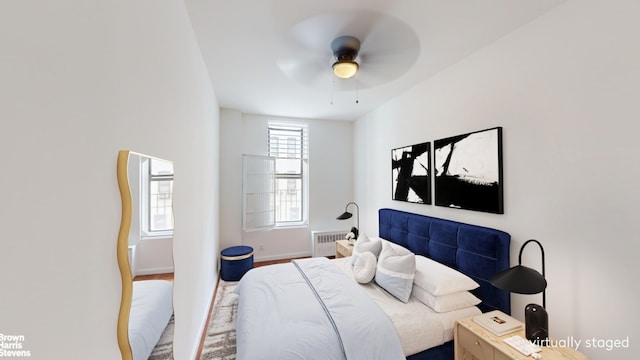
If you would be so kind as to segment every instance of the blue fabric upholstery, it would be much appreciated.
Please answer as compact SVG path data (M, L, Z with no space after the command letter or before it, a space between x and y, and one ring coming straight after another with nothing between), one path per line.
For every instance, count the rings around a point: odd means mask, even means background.
M478 307L484 312L498 309L510 315L510 293L500 290L489 283L489 278L496 273L510 267L510 235L499 230L416 214L390 209L379 209L379 236L385 239L404 246L414 253L428 257L464 273L479 283L480 287L472 292L483 301ZM442 345L411 356L407 359L415 360L426 359L453 359L453 340Z
M245 273L254 267L253 248L249 246L232 246L221 251L221 279L227 281L239 281Z

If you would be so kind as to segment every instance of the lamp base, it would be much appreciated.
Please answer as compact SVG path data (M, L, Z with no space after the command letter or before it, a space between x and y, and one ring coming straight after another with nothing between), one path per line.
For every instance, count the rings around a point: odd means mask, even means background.
M350 231L350 232L354 233L355 237L356 241L359 235L358 231L359 232L357 227L352 227Z
M527 339L539 346L547 346L549 341L548 322L548 315L546 311L542 306L535 304L528 304L525 308L525 331Z

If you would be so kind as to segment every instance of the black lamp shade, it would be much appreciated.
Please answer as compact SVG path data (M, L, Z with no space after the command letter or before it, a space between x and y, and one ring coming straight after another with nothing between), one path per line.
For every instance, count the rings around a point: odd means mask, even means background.
M335 219L339 220L343 220L350 219L353 215L352 213L348 211L349 204L350 205L354 205L356 209L356 227L353 227L351 230L354 234L356 238L358 237L359 227L359 208L356 202L349 202L345 207L345 212L340 215Z
M525 266L518 265L496 274L489 281L495 286L503 290L520 294L536 294L544 291L547 286L547 282L543 275L537 271Z

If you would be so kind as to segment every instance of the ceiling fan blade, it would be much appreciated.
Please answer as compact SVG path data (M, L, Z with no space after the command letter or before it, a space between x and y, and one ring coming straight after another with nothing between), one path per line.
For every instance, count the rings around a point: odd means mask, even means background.
M359 60L360 64L361 82L363 87L369 87L379 85L398 78L410 70L417 60L421 50L419 38L413 30L406 24L392 17L380 18L376 26L371 28L369 32L362 42Z
M332 77L331 65L335 61L331 45L336 38L343 36L352 36L360 40L361 46L357 59L360 69L357 76L361 78L360 87L372 87L397 78L409 70L416 60L420 50L420 43L415 33L408 25L394 17L373 11L360 9L328 12L309 17L297 23L290 28L282 39L276 62L285 75L297 81L310 85L315 85L319 82ZM334 85L337 90L352 85L340 80Z
M295 25L282 37L276 54L276 63L282 72L288 77L303 84L315 86L331 72L332 56L329 46L331 39L322 29L325 25L317 21L304 21Z
M326 64L320 64L316 61L307 59L306 60L296 59L279 59L277 64L281 71L288 77L299 82L311 85L317 84L322 81L323 78L326 78L328 73Z
M368 87L380 85L386 82L391 81L400 77L409 71L415 63L419 54L419 48L410 48L400 52L387 52L383 51L372 53L364 53L360 58L360 68L359 75L363 86Z

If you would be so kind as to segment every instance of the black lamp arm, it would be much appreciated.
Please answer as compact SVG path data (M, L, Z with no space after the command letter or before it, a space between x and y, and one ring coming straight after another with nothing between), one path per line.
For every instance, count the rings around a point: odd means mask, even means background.
M541 252L542 263L541 261L542 271L542 275L546 280L545 273L545 258L544 249L541 243L538 241L534 239L530 239L525 242L521 247L519 254L519 265L522 265L522 254L525 247L525 246L531 242L535 242L539 247ZM547 290L543 291L543 306L546 310L546 291Z
M348 209L348 206L352 204L355 205L356 209L356 228L358 229L358 233L360 229L359 224L359 206L354 202L349 202L345 207L345 213Z

